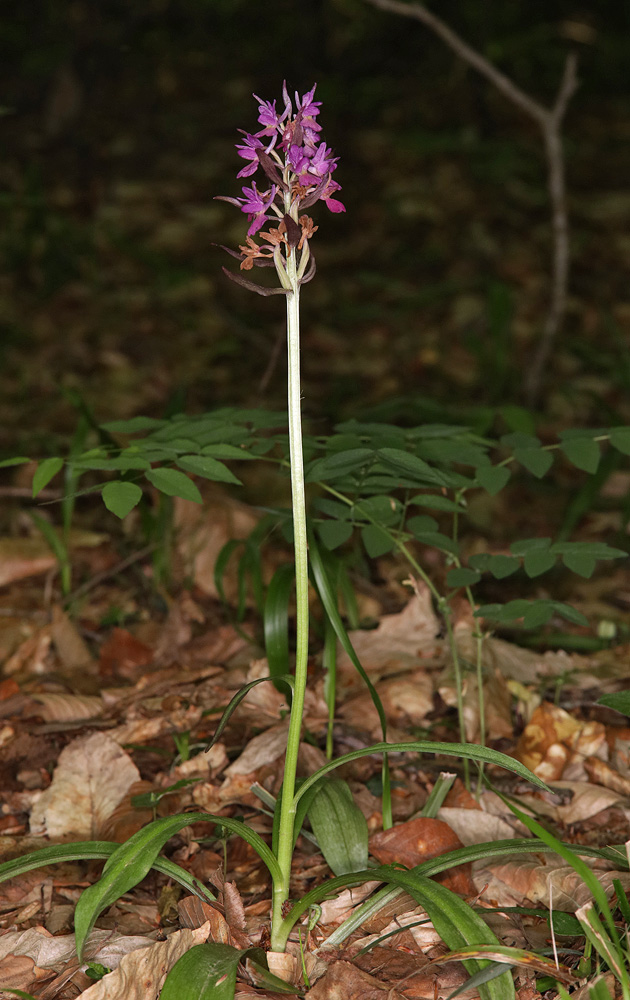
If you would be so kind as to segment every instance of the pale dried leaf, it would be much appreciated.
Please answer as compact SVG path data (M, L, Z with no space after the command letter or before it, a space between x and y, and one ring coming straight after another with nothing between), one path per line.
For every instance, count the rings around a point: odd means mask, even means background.
M31 815L31 833L46 833L53 839L73 836L80 839L98 836L99 832L131 785L140 779L140 774L130 758L108 734L98 733L74 739L60 754L51 785L44 791L34 806Z
M208 935L209 923L204 923L200 928L176 931L163 941L138 949L123 957L118 967L81 994L84 1000L157 1000L167 974L178 959L193 946L204 943Z
M491 901L497 905L529 905L523 900L528 900L533 904L548 907L552 903L555 909L571 912L591 899L588 888L573 868L554 858L546 856L543 863L533 855L508 861L482 862L475 872L475 883L481 887L487 885L483 897L486 902ZM630 873L595 871L597 877L609 895L613 892L612 880L618 877L625 888L630 887Z
M67 672L71 672L84 669L92 663L92 657L89 649L75 625L68 616L58 605L53 610L52 639L63 669Z
M42 717L45 722L67 722L92 719L100 715L103 710L103 703L101 697L95 696L43 692L33 695L33 701L37 704L36 714Z
M400 613L384 616L376 629L368 631L362 630L351 631L349 635L360 662L373 680L396 673L417 669L422 662L429 663L441 651L443 643L437 638L440 626L433 610L430 592L423 584ZM341 688L345 691L361 688L362 682L345 651L340 650L338 660L338 675Z
M0 539L0 588L16 581L47 572L56 566L56 558L42 537L27 538L4 537Z
M453 807L444 807L439 810L438 818L446 822L457 835L461 843L465 846L505 839L512 839L523 835L502 818L484 811Z
M242 754L231 764L225 770L225 774L229 777L250 774L263 765L272 763L285 753L289 723L288 720L274 726L250 740Z

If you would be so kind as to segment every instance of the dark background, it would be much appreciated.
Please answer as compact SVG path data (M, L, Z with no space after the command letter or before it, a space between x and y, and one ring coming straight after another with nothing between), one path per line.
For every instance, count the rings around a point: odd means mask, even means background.
M470 414L470 408L522 402L522 379L540 334L549 296L550 227L542 140L535 126L419 23L375 10L360 0L110 0L35 3L26 1L2 18L2 220L0 231L0 448L4 453L55 454L77 421L63 390L77 388L100 419L208 408L228 404L282 406L284 393L283 306L280 298L262 299L230 284L220 272L228 259L214 244L239 245L247 231L245 217L213 195L239 195L237 129L256 130L256 94L280 100L282 81L303 93L317 81L324 138L341 159L337 170L347 214L335 217L320 203L315 208L317 277L303 292L304 412L323 424L356 413L401 419ZM580 88L572 100L565 128L573 265L568 315L547 374L540 412L555 426L625 422L630 418L629 267L630 166L627 70L630 42L630 2L619 0L444 1L429 6L536 99L551 104L571 45L580 51Z

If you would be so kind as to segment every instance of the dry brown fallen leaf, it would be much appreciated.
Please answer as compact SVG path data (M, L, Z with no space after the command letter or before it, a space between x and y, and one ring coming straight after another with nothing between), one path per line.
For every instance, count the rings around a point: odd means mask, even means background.
M480 887L487 886L483 895L484 900L500 906L517 905L529 905L524 899L534 904L571 912L591 899L590 892L580 876L560 860L546 855L543 863L533 855L508 861L485 861L475 866L475 881ZM613 892L612 879L619 879L624 888L630 887L630 874L616 871L608 872L595 871L597 877L608 894Z
M33 807L30 820L31 833L46 834L52 838L75 837L79 839L98 837L99 832L131 785L140 779L140 773L130 758L108 734L97 733L76 738L62 751L50 785L41 795Z
M420 863L464 846L453 830L444 821L432 818L418 817L372 835L369 841L370 852L382 865L401 863L408 868L412 868ZM476 890L471 878L471 864L464 864L442 873L435 878L453 891L468 896L474 895Z
M167 974L179 958L195 945L204 943L208 937L209 923L204 923L200 928L175 931L165 940L134 951L124 957L117 968L81 994L84 1000L157 1000Z
M324 975L305 995L305 1000L403 1000L402 995L374 977L361 970L354 964L344 961L336 961L328 969Z
M349 635L359 659L373 681L393 674L418 669L421 665L430 663L443 647L443 641L438 638L440 625L434 613L430 592L423 584L418 584L416 592L402 611L396 614L383 616L375 630L352 630ZM345 651L340 649L338 659L338 687L341 695L361 689L362 681Z

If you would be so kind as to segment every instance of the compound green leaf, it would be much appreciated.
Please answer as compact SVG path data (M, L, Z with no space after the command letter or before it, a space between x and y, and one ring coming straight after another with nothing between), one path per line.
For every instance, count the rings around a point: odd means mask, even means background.
M51 457L39 462L33 476L32 487L32 494L35 498L48 484L63 466L63 460L58 457Z
M209 455L184 455L176 459L178 466L188 472L216 482L222 482L237 485L242 485L241 481L226 467L224 463Z
M524 447L514 449L514 457L531 473L538 478L542 478L553 464L553 456L550 451L544 450L540 447Z
M525 553L524 560L524 567L525 571L530 578L538 576L548 571L555 565L556 559L555 554L547 549L539 548L541 549L532 549Z
M361 537L367 553L370 558L377 558L393 550L395 546L395 542L385 530L376 525L368 525L361 530Z
M578 468L588 473L596 473L601 456L599 443L591 438L584 437L564 439L559 446L570 462Z
M610 442L616 449L626 455L630 455L630 427L618 427L610 430Z
M476 471L476 482L492 496L498 494L507 484L510 478L510 472L508 468L504 466L479 466Z
M463 567L450 570L447 575L447 585L450 587L465 587L475 585L481 578L481 574L473 569Z
M329 520L321 522L317 526L317 531L324 544L328 550L333 550L338 547L346 541L352 536L353 530L352 524L347 521L337 521Z
M102 491L102 497L106 508L120 518L124 518L138 503L142 496L142 488L137 484L132 482L120 481L113 481L105 485Z
M158 467L147 471L146 478L161 492L169 496L174 496L201 504L202 498L198 488L190 478L182 472L171 468Z

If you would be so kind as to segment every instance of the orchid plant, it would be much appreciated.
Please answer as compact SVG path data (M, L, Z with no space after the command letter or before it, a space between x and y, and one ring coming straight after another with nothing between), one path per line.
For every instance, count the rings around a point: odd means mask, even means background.
M256 183L243 187L243 198L220 198L241 209L248 216L249 224L246 244L239 247L242 253L228 252L241 260L240 270L251 270L253 266L275 266L281 287L268 289L222 268L231 279L260 294L285 294L287 305L288 392L288 414L295 567L296 607L296 639L295 672L278 830L278 863L283 877L274 883L272 931L272 950L282 921L282 908L288 898L296 806L294 799L297 762L307 677L309 620L308 593L308 552L300 393L300 329L299 298L301 285L311 280L315 273L315 260L310 248L310 239L318 228L304 210L323 200L332 213L344 212L346 207L334 196L341 187L332 177L338 160L320 138L321 126L317 120L322 102L314 100L316 85L301 98L295 93L295 109L284 82L283 87L284 110L279 115L274 102L258 99L260 130L254 134L243 132L244 141L236 146L239 155L248 162L238 173L239 178L252 177L260 168L270 185L265 191L258 191ZM279 219L277 226L262 230L266 222ZM264 245L253 240L257 233Z

